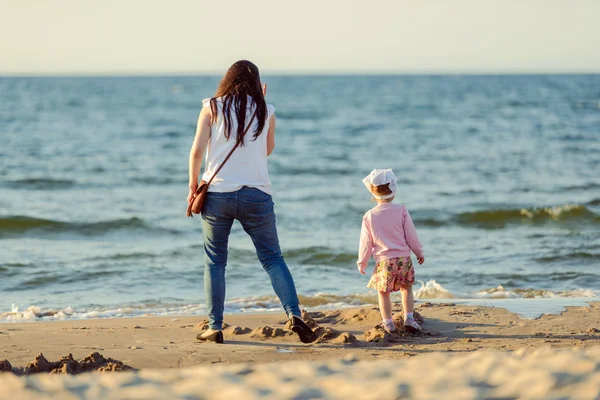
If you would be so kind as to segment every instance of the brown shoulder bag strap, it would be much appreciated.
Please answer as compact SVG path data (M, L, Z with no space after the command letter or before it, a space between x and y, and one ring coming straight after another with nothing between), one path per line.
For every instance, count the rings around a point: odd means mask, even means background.
M256 111L255 111L250 120L250 121L240 137L239 136L236 143L234 146L227 156L217 169L211 178L207 183L207 186L209 186L218 173L224 165L229 159L233 153L240 144L248 131L252 125L253 122L256 116Z

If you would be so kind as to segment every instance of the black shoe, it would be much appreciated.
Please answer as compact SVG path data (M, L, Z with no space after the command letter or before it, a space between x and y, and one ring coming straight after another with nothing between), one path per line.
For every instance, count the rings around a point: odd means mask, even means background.
M204 337L202 333L197 335L197 339L201 341L212 341L217 343L222 344L224 340L222 331L216 331L211 334Z
M306 325L302 319L296 316L292 316L291 321L291 330L297 334L303 343L311 343L318 339L317 338L316 334Z

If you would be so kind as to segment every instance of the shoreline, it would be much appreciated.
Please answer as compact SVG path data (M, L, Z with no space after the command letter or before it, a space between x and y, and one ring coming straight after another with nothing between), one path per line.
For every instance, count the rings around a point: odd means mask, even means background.
M488 297L473 298L465 297L448 297L415 299L415 305L427 303L454 303L458 305L502 308L525 319L537 319L544 315L560 314L570 307L585 307L592 303L600 302L600 296L590 297L573 296L541 297L496 297L492 295ZM172 318L185 317L192 317L203 318L204 314L198 311L204 306L195 304L183 305L180 309L191 309L195 311L178 313L176 308L163 313L150 311L145 313L129 314L125 310L134 309L130 306L118 307L113 310L82 312L75 312L69 307L58 311L54 309L44 310L36 306L30 306L21 311L13 304L13 311L0 313L0 324L7 323L42 322L71 321L81 320L85 321L99 319L103 320L110 319L158 317L168 317ZM338 309L345 310L360 307L374 307L376 303L348 304L342 304L336 302L304 307L307 311L328 311ZM276 314L281 313L281 308L278 303L273 308L230 312L228 315L237 315ZM65 313L70 308L71 314Z

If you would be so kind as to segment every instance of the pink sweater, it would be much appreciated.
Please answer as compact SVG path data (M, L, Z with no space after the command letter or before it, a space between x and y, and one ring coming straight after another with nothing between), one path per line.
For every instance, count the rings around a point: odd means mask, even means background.
M362 225L359 249L358 265L365 268L371 256L373 256L376 262L397 257L406 257L410 256L411 249L419 258L424 256L421 244L411 217L405 206L392 203L386 203L375 206L364 215Z

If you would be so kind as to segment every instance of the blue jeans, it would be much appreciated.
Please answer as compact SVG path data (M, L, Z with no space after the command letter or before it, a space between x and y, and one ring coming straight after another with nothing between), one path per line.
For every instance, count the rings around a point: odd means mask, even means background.
M225 293L225 271L228 253L228 240L233 222L236 218L251 238L256 249L257 256L270 277L273 288L280 300L288 316L301 316L299 303L293 279L281 253L276 227L273 198L259 189L244 187L234 192L220 193L208 192L205 200L202 213L202 221L205 257L205 267L204 282L207 311L210 329L222 330Z

